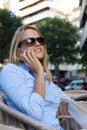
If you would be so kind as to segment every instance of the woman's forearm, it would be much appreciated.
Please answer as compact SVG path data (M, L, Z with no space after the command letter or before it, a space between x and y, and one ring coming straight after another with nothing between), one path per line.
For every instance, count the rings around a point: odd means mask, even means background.
M34 92L38 93L41 97L42 96L43 99L45 99L45 87L44 76L44 72L42 71L38 72L40 73L36 73L36 77L35 81L36 79L35 84Z

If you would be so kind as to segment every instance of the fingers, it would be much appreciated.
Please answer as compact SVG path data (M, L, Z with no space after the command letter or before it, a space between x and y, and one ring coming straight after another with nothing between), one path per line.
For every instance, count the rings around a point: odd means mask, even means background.
M33 51L31 50L26 50L28 51L25 50L22 55L22 58L25 63L30 64L31 62L35 62L36 58L34 55Z
M21 55L21 56L23 60L24 62L26 58L27 60L27 51L25 50Z
M36 57L33 51L34 50L25 50L22 55L22 58L24 62L29 68L37 73L40 69L41 67L42 69L42 66L40 62Z

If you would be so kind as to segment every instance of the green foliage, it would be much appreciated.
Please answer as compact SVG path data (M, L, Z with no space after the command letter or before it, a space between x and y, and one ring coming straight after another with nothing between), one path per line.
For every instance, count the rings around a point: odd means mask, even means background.
M79 60L78 59L78 63L82 65L82 69L80 71L85 73L87 77L87 48L86 50L87 46L85 42L85 47L84 48L80 50L80 54L81 56ZM82 33L81 34L82 36ZM81 36L80 35L80 37L81 37Z
M86 51L82 51L81 53L81 57L79 61L79 64L82 64L82 66L85 71L87 71L87 52Z
M8 58L10 45L11 43L12 38L15 31L18 27L22 25L22 19L20 17L16 17L13 12L9 11L6 9L0 9L0 62L4 62L4 59Z
M47 47L49 56L49 60L53 63L59 65L61 63L69 63L74 64L76 61L78 57L77 56L78 52L79 54L79 46L77 46L77 42L79 38L79 30L76 26L72 25L69 21L65 19L58 18L54 17L56 18L48 18L44 20L37 23L36 25L39 29L41 33L42 33L46 40Z

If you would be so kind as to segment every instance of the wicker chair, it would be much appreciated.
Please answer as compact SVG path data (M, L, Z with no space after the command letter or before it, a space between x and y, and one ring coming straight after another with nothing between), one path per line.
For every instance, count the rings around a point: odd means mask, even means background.
M79 125L73 118L70 114L69 115L68 108L69 102L65 100L61 100L60 105L58 110L57 115L56 115L60 122L60 124L64 129L65 130L80 130L81 127Z
M20 128L24 130L55 130L57 129L47 125L35 120L28 116L10 107L3 101L2 96L0 99L0 108L3 121L4 124L10 126L14 126L16 128ZM61 100L61 102L57 113L56 116L59 120L62 127L66 130L80 130L81 127L77 124L77 123L71 116L68 112L68 108L69 102L65 100ZM85 100L87 100L87 95L85 95ZM80 98L79 100L81 100L81 96L82 96L83 99L83 95L81 95ZM78 100L78 97L76 97L75 100Z
M57 113L57 117L58 117L60 121L60 125L66 130L80 130L81 128L81 127L72 117L68 112L68 108L69 102L65 100L61 100L61 102ZM81 95L80 93L79 96L75 96L74 100L77 101L87 101L87 90L85 94L82 90L82 94L80 91Z

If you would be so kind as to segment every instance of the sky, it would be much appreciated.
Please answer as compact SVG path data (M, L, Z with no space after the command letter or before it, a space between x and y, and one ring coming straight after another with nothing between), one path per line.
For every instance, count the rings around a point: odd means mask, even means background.
M11 11L15 13L16 15L18 12L18 0L10 0L11 7Z

